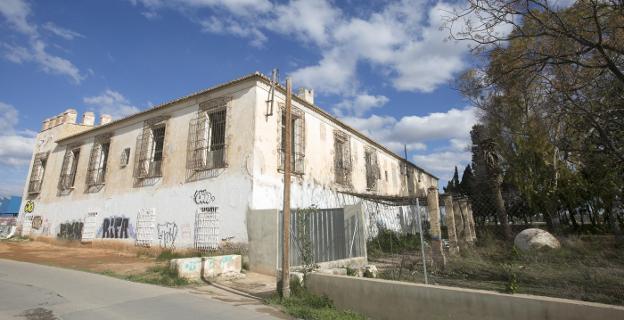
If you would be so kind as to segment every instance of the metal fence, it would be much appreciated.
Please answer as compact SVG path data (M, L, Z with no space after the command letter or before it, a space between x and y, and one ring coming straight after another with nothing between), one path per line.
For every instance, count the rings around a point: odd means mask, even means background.
M302 210L296 209L291 209L290 232L291 237L290 246L290 266L304 266L305 241L309 241L310 251L313 263L318 263L365 256L365 238L363 230L363 222L359 219L360 215L345 215L344 208L333 208L329 209L306 209ZM280 212L279 231L282 235L283 212ZM279 253L283 249L280 244Z

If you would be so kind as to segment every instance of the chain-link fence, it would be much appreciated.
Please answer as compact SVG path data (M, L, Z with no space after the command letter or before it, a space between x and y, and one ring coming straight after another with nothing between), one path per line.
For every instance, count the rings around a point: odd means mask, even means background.
M367 247L369 262L376 265L380 278L488 290L510 293L522 293L614 304L624 305L624 246L620 245L618 230L622 229L622 207L616 207L610 212L594 210L590 207L560 210L553 214L531 213L523 202L499 201L485 197L467 197L442 195L437 202L422 198L409 204L396 205L382 204L377 207L372 203L365 206L369 224L369 236Z

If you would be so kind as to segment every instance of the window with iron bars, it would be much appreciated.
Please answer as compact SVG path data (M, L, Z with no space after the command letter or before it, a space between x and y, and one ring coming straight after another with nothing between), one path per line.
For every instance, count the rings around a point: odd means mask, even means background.
M105 183L105 179L109 154L110 144L110 136L106 136L96 137L93 146L91 150L87 174L87 179L86 183L88 187L95 186L103 185Z
M227 115L227 104L230 98L218 98L200 104L199 110L196 118L191 121L189 128L189 140L187 154L187 169L198 171L226 167L226 144L225 135Z
M80 147L68 147L65 153L62 165L60 178L58 187L60 191L66 191L71 189L74 187L76 175L80 152Z
M336 183L343 185L348 185L351 181L351 173L352 169L351 160L351 154L349 137L345 134L341 132L337 131L334 134L334 163L335 179Z
M365 160L366 174L367 190L375 190L377 186L378 181L380 178L380 171L377 159L377 152L373 149L366 148L365 153Z
M305 121L304 112L297 108L293 108L291 112L291 150L291 171L295 174L304 174L305 142ZM284 166L286 146L286 116L285 109L281 107L281 122L280 129L281 133L280 146L278 151L279 159L279 170L284 171Z
M134 177L138 179L142 179L160 177L162 176L162 164L165 158L164 147L165 134L166 130L165 118L159 117L145 122L143 130L141 134L137 139L137 145L135 151L135 160Z
M48 157L48 153L46 152L44 153L37 153L34 159L30 177L28 190L29 194L35 194L40 193L43 180Z

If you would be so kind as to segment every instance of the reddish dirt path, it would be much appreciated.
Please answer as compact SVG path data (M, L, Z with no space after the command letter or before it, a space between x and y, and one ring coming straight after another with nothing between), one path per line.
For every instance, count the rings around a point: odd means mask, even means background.
M129 250L120 245L119 248L106 248L94 247L90 244L81 244L77 242L19 241L0 241L0 258L42 264L74 269L96 272L100 272L111 270L118 274L134 274L143 272L148 268L155 265L157 261L153 258L144 256L138 256L136 250Z

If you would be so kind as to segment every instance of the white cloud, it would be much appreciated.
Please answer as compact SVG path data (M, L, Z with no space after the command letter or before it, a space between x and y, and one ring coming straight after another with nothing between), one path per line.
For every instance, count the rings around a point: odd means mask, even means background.
M28 164L32 155L34 143L34 137L17 134L0 135L0 164L11 166L23 166Z
M348 115L361 116L371 109L381 107L386 104L389 100L386 96L380 95L371 95L367 93L361 93L353 97L350 97L342 101L335 106L334 111L338 116L344 115L344 114Z
M66 59L50 54L46 50L46 44L40 40L32 40L30 48L19 46L13 46L6 44L2 45L5 49L5 58L10 61L15 63L32 62L36 63L44 72L51 74L55 74L67 76L75 83L80 83L85 77L75 65L70 61Z
M356 88L356 64L357 60L352 52L345 52L340 49L335 49L325 53L323 58L318 65L303 67L291 73L294 82L301 85L321 92L338 94L352 93Z
M460 159L452 161L464 161L470 153L469 148L470 139L469 134L472 127L477 121L475 108L469 107L464 109L452 109L444 113L434 113L424 116L406 116L400 119L389 116L372 115L366 118L358 117L345 117L340 119L399 154L403 154L405 145L409 151L422 151L428 149L428 144L434 142L447 145L427 155L418 155L416 163L438 175L442 176L456 164L448 168L449 159ZM440 160L423 160L425 156Z
M44 29L58 36L67 40L72 40L76 38L84 38L84 35L74 31L58 26L52 22L48 22L43 25Z
M80 83L84 78L77 67L69 60L50 54L46 49L47 45L44 41L40 39L36 24L32 24L27 20L30 13L30 7L26 1L20 0L5 0L0 2L0 12L14 29L28 37L28 47L17 45L12 45L5 43L0 43L1 47L4 48L4 57L8 60L15 63L32 62L37 63L45 73L64 75L69 77L76 83ZM61 29L65 31L74 32L65 29ZM65 36L69 35L66 32Z
M444 180L449 180L452 176L454 166L461 168L470 162L472 156L471 152L463 152L445 151L441 152L437 152L426 154L413 155L413 162L431 172L435 175Z
M21 195L25 177L27 172L35 141L33 132L18 132L15 127L18 122L18 112L16 108L9 104L0 101L0 196L6 196Z
M141 111L138 107L131 105L129 101L120 93L113 90L107 89L101 94L96 96L86 97L82 100L87 104L98 109L98 112L111 115L113 119L118 119Z
M18 31L25 34L34 35L38 32L36 26L29 23L27 18L30 13L30 8L29 4L24 1L20 0L2 0L0 3L0 12L11 25Z
M293 35L304 42L309 42L324 45L328 43L330 29L340 18L341 13L340 10L332 6L330 2L323 0L294 0L284 4L276 5L273 11L274 19L271 19L268 28L274 31L284 34Z
M5 133L5 132L12 131L14 127L18 121L18 113L16 109L11 105L1 102L0 103L0 132Z
M446 83L465 67L464 56L469 51L466 44L448 40L448 31L440 29L445 21L445 16L461 4L441 2L433 3L423 0L403 0L386 3L365 13L343 11L330 0L294 0L278 2L242 0L236 1L214 0L178 0L166 2L161 0L130 0L136 5L140 4L151 11L165 8L176 9L201 25L202 30L220 34L227 33L244 38L249 38L252 45L259 46L267 42L266 31L289 36L319 52L321 57L318 62L292 70L293 82L313 88L321 94L338 94L344 96L352 96L359 90L356 76L358 63L366 63L398 90L405 91L431 92L441 85ZM206 13L198 8L213 8L208 17L201 17Z

